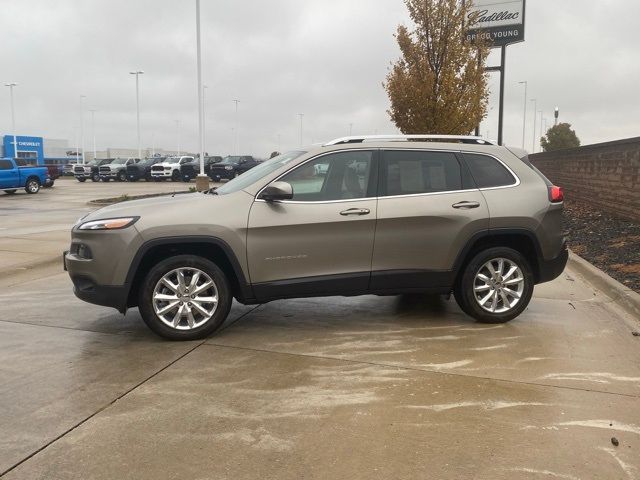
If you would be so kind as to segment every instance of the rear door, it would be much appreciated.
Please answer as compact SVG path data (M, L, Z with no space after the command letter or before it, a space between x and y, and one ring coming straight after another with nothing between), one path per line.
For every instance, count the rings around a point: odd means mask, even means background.
M442 287L451 284L453 266L458 254L474 234L488 229L489 215L485 200L454 151L401 150L382 150L379 189L378 218L372 264L371 290Z
M315 294L365 292L369 281L376 217L376 201L377 152L373 150L350 150L321 155L297 167L279 179L292 184L294 195L292 200L272 202L257 199L252 206L249 217L247 247L250 276L256 295L263 298Z
M13 163L9 160L4 160L0 159L0 188L10 188L19 186L19 176L18 169L14 168Z

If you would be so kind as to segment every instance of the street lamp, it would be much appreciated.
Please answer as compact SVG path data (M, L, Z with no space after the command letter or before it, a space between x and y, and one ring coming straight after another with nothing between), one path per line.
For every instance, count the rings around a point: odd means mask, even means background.
M180 120L175 120L176 125L177 129L178 145L178 156L181 156L181 124Z
M559 113L559 107L556 106L554 112L554 126L556 126L558 121Z
M196 178L196 187L198 191L208 190L209 186L208 178L204 172L204 89L202 83L201 50L200 8L200 0L196 0L196 27L197 73L198 100L199 128L199 158L200 170L199 174Z
M128 72L132 75L135 75L136 79L136 104L137 126L137 139L138 155L138 159L141 159L141 152L140 121L139 98L139 75L144 74L145 71L139 70Z
M97 158L96 147L95 124L95 122L94 115L96 111L95 109L88 110L91 112L92 129L93 145L93 157L94 161Z
M303 113L299 113L298 115L300 119L300 147L304 146L303 145L303 119L304 115Z
M353 123L350 123L349 125L350 129L349 134L351 136L353 132Z
M528 85L527 81L522 81L518 83L520 84L524 84L524 100L523 121L522 142L522 147L524 150L525 140L526 120L527 98L527 87Z
M206 90L208 87L207 85L203 85L202 98L202 103L203 115L202 113L203 121L203 139L202 143L203 145L203 149L206 153L206 105L205 98Z
M86 95L80 95L80 125L81 145L81 149L82 164L85 164L85 153L84 120L83 101L86 97Z
M532 102L534 102L533 117L533 138L532 149L532 153L535 153L536 135L536 115L537 103L537 99L531 99Z
M14 105L13 92L13 88L19 84L12 82L4 85L10 88L10 101L11 111L12 131L13 135L14 153L14 158L18 158L18 147L16 133L15 122Z
M235 117L234 138L234 149L235 149L234 153L239 156L239 132L238 125L239 127L238 118L238 105L241 101L237 99L233 99L235 100L231 100L235 103Z

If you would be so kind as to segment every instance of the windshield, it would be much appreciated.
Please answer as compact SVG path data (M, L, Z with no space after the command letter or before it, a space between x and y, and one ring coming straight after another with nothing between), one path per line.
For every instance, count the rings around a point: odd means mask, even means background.
M117 159L110 163L114 165L119 164L125 164L127 160L126 158L119 158Z
M174 164L172 163L177 163L179 162L179 158L173 157L175 158L168 158L162 163Z
M215 192L222 195L232 193L243 189L259 180L304 154L308 152L305 151L291 151L275 157L258 165L245 173L228 182L223 186L218 188ZM226 159L235 157L226 157Z
M241 158L240 156L227 156L220 162L218 163L223 164L238 164Z

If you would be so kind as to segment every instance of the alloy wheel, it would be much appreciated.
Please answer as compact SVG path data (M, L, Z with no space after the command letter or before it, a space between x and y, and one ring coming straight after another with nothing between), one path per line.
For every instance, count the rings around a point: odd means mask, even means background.
M205 324L213 317L218 305L218 289L212 278L204 271L191 267L183 267L172 270L164 275L157 283L153 292L152 299L154 312L162 322L173 329L182 330L192 330Z
M504 313L509 311L517 305L524 291L525 283L525 279L521 269L514 261L504 258L495 258L486 262L476 273L473 284L473 290L474 298L481 308L490 313Z

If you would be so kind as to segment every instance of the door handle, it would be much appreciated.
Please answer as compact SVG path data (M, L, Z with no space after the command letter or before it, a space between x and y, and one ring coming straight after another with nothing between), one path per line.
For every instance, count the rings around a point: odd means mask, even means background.
M478 208L480 205L480 203L475 201L460 201L460 202L453 204L452 207L458 209L465 209Z
M340 212L340 215L346 216L353 215L357 215L361 216L362 215L366 215L370 213L370 210L365 208L351 208Z

